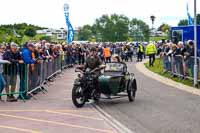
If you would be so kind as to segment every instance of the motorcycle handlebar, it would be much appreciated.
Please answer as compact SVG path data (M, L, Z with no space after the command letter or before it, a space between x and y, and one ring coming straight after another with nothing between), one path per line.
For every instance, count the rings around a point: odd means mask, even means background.
M78 72L83 73L84 71L80 69L76 68L75 71L76 72Z
M96 68L90 71L90 73L94 73L96 71L101 70L105 68L105 66L100 66L102 67ZM84 71L79 68L76 68L75 71L76 72L84 73Z
M91 71L91 73L94 73L96 71L101 70L105 68L105 66L101 66L97 68L96 68Z
M94 73L96 71L100 69L98 68L96 68L91 71L90 72L90 73Z

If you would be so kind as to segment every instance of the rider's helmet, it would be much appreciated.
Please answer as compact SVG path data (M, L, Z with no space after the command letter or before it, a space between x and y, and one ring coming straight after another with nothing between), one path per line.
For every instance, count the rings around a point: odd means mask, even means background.
M97 51L96 47L91 47L90 51L92 52L96 52Z

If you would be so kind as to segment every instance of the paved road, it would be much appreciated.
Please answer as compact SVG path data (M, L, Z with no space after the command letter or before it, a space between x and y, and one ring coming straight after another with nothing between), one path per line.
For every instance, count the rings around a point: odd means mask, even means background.
M170 87L148 78L136 70L134 64L128 63L129 71L130 71L135 73L138 81L138 87L137 100L133 103L129 103L127 98L109 101L102 101L99 103L101 108L102 108L108 113L136 133L200 133L200 97ZM62 77L57 79L55 83L48 88L49 92L46 94L40 94L36 96L38 100L30 100L25 103L21 102L15 103L0 103L0 133L19 133L23 132L38 133L55 133L55 131L59 133L65 132L88 133L97 133L114 132L102 119L88 104L83 108L78 110L72 105L71 98L71 91L73 80L76 75L72 69L69 69Z
M151 79L145 76L141 73L137 71L134 64L129 63L128 65L129 71L134 72L136 76L138 83L138 91L136 101L133 103L129 103L127 98L109 101L103 101L99 103L100 107L119 121L133 131L137 133L200 133L200 97L176 89Z
M48 87L46 86L49 92L45 94L39 93L41 94L36 95L37 100L32 99L24 103L21 101L14 103L0 102L0 133L95 133L115 133L115 131L108 125L97 111L92 108L88 103L84 108L80 109L75 108L71 100L71 90L73 85L73 81L76 75L74 72L74 69L67 69L65 74L60 77Z

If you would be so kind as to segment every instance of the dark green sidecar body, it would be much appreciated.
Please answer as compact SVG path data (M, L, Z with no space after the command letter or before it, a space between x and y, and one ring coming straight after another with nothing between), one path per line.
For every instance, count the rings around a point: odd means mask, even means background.
M129 74L131 73L127 72L127 65L124 63L120 63L116 62L118 63L107 63L106 66L104 73L99 78L99 84L101 91L102 94L110 95L111 96L115 96L119 93L124 92L126 92L129 86L129 84L135 84L133 83L135 79L134 76L134 74Z

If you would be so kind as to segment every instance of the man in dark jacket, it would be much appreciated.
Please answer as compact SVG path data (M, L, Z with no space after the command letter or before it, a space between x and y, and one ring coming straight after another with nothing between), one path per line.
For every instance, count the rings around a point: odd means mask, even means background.
M85 69L86 69L90 68L88 69L92 70L96 68L100 68L101 64L102 66L102 62L101 60L98 56L97 53L97 49L94 47L93 46L90 50L89 56L88 56L86 60ZM95 75L94 82L97 93L98 92L97 96L99 99L100 95L100 90L99 86L98 77L99 77L101 72L99 71L101 70L97 71L96 70Z
M100 66L102 63L101 59L98 57L97 53L97 49L94 47L93 46L90 50L90 53L86 60L85 68L88 68L92 70Z
M185 58L186 67L191 69L192 73L192 77L194 73L194 42L190 40L188 42L188 47L185 53L184 60ZM188 70L186 70L187 72L185 73L189 73Z
M10 102L14 102L18 100L14 97L13 93L15 93L16 83L17 78L17 74L18 68L21 69L18 66L18 64L23 63L23 61L19 52L16 44L14 43L13 42L10 46L10 50L8 50L4 53L3 58L3 59L8 61L12 63L10 64L6 64L4 68L4 72L5 78L7 84L6 85L6 93L10 95L7 96L7 101ZM11 86L11 92L9 92L9 86Z

